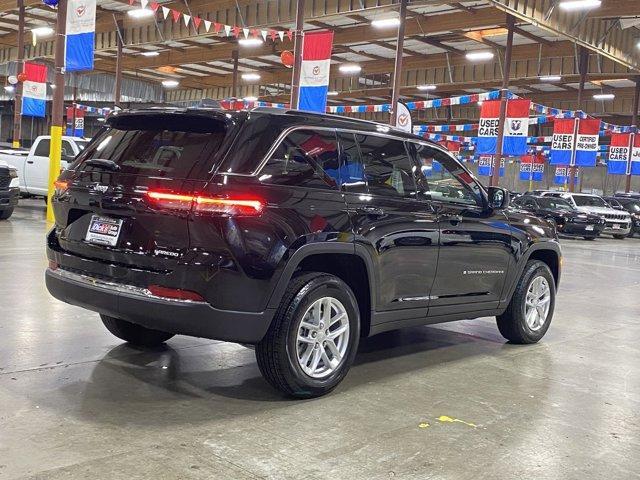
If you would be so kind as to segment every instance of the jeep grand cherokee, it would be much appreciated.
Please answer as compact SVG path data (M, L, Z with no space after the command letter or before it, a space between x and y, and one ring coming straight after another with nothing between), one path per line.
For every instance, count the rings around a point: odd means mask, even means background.
M98 312L106 328L120 339L146 347L163 343L177 333L255 345L258 366L271 385L294 397L314 397L330 391L344 378L354 359L360 338L401 327L496 315L499 330L506 339L518 343L537 343L550 326L560 271L560 250L552 224L529 214L507 211L508 193L500 188L484 189L462 164L440 146L384 125L334 116L270 109L236 112L208 109L165 109L117 113L57 181L53 204L56 222L47 239L49 266L46 272L47 289L58 299Z

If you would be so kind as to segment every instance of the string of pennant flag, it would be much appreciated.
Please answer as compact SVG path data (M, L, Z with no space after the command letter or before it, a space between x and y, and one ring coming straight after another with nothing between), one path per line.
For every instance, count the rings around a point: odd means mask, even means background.
M236 38L242 37L245 38L262 38L265 43L269 38L274 42L278 40L284 42L285 38L291 41L294 35L294 30L265 29L227 24L213 21L168 7L154 1L144 0L129 0L129 5L140 5L144 10L148 7L155 13L160 12L165 20L170 18L176 23L183 21L187 28L190 24L197 33L202 25L206 33L223 34L227 37L232 36Z

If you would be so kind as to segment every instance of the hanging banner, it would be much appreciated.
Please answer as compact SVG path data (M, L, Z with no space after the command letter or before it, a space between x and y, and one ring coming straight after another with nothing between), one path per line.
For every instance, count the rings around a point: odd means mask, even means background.
M305 33L303 39L302 60L301 64L299 98L297 108L301 110L313 111L323 113L325 112L329 80L331 51L332 51L333 31L323 31L321 32L315 32Z
M503 154L509 156L517 156L524 155L527 150L527 141L529 122L529 113L531 101L527 99L515 99L507 101L507 108L504 131L503 148Z
M575 121L578 123L575 155L573 164L582 167L596 167L597 156L599 145L599 134L601 121L598 119L581 119L579 118Z
M396 128L407 132L412 133L413 129L411 115L409 110L406 105L402 102L397 102L396 109Z
M75 137L84 137L84 113L82 110L76 109L74 128L73 135Z
M521 157L520 170L520 180L525 181L532 181L539 182L543 180L544 170L544 157L541 155L526 155Z
M640 134L630 133L625 133L621 134L612 134L609 148L609 152L607 165L608 173L615 175L640 175Z
M556 119L554 122L554 127L551 150L550 165L571 165L574 147L575 119Z
M73 106L69 106L67 107L66 108L66 124L65 135L68 136L73 136L74 122L74 108Z
M96 0L68 0L67 7L66 26L65 59L64 63L66 71L93 70L94 64L95 27L96 7Z
M46 65L33 63L29 62L25 62L23 72L27 75L23 85L22 116L45 117L46 105L46 89L47 69Z
M570 170L570 167L566 166L565 166L555 168L554 181L555 184L563 185L568 183L568 178ZM576 168L574 179L574 185L578 183L578 171Z
M495 161L493 156L489 156L481 155L478 159L478 175L483 176L492 176L492 165L495 165ZM505 159L503 158L500 163L499 176L503 177L505 173Z
M479 122L478 137L476 147L477 154L495 155L496 149L499 123L500 105L501 100L491 100L489 101L484 101L481 107L481 116Z

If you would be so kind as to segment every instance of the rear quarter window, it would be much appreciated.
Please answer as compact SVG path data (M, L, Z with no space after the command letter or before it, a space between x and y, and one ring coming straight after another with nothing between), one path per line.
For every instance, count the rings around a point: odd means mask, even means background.
M200 165L204 162L210 162L220 147L227 132L226 123L220 119L200 115L172 114L159 114L155 115L126 115L112 120L108 126L102 130L80 155L79 163L92 159L106 159L115 162L120 168L120 173L162 177L187 178L196 165ZM96 167L84 166L83 170L90 170Z

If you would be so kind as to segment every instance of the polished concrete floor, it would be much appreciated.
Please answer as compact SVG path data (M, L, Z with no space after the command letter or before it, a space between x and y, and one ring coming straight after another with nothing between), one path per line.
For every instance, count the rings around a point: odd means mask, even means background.
M9 221L0 223L0 478L195 479L513 479L640 479L640 239L582 241L564 240L565 268L553 323L544 341L534 346L505 345L491 318L387 333L363 342L356 364L343 384L330 396L310 401L293 401L281 398L261 379L252 351L238 345L181 337L172 339L165 348L150 352L133 349L108 334L94 314L51 299L43 285L45 226L42 201L26 200Z

